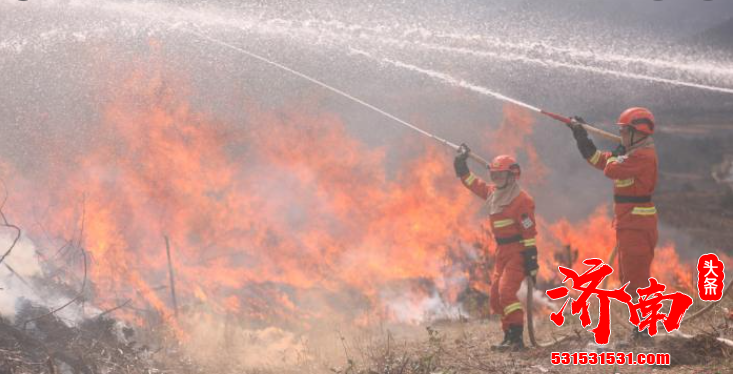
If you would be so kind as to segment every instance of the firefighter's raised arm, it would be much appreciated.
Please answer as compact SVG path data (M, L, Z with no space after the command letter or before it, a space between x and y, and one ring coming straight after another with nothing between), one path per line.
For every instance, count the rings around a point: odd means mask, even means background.
M461 144L457 151L457 154L454 161L454 168L457 176L463 184L478 196L483 199L487 199L492 189L490 185L486 183L470 171L467 164L467 160L471 151L467 145Z
M589 164L599 170L604 171L608 163L615 160L619 156L624 154L626 150L624 146L621 144L612 152L598 150L594 143L589 137L587 131L582 125L587 123L582 118L578 117L572 117L568 126L572 131L581 155Z
M582 126L586 122L581 118L576 116L571 118L571 122L566 125L571 129L576 142L577 147L582 157L592 166L600 170L604 169L606 163L606 159L611 155L607 152L603 152L597 149L593 141L589 138L587 130Z

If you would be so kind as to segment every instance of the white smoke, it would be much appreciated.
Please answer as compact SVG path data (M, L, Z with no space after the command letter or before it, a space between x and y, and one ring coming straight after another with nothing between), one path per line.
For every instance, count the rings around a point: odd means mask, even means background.
M0 315L9 318L14 318L18 300L25 299L38 304L44 304L41 298L31 286L32 278L41 275L41 267L37 257L35 245L25 236L21 237L11 253L0 266ZM15 233L4 233L0 238L0 248L3 253L11 246L15 237Z
M387 309L392 319L397 322L412 324L420 324L438 320L456 320L468 315L460 304L458 305L448 302L434 289L429 295L419 297L401 292L382 291L381 300Z

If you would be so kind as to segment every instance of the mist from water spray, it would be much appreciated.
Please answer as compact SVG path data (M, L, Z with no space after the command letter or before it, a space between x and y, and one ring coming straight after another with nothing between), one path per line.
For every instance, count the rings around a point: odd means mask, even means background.
M407 48L419 52L441 54L425 56L429 59L444 57L448 59L469 56L479 59L506 61L547 68L567 70L681 87L686 87L722 93L733 93L733 88L722 86L721 82L733 84L733 67L724 62L709 60L696 54L692 61L686 61L690 56L673 56L647 57L635 50L633 55L604 52L601 44L595 48L546 43L530 39L517 41L499 36L459 28L446 31L442 29L439 22L402 22L391 24L384 21L365 19L378 25L369 25L335 19L322 19L313 17L314 11L304 18L266 15L267 6L250 6L245 14L234 16L220 8L213 7L187 8L160 3L74 2L69 7L147 18L146 28L156 29L156 25L150 22L158 22L180 32L191 27L198 27L206 38L221 39L213 36L211 32L234 31L281 38L289 42L299 41L313 46L324 45L349 49L356 44L360 50L379 50L378 57L396 59L383 52L388 47L402 54ZM114 31L110 25L96 25L93 29L71 30L62 27L42 32L35 38L15 36L0 40L0 50L19 52L26 48L68 40L84 41L88 39L103 38ZM135 26L122 19L119 27L134 35L145 33L137 31ZM205 27L213 28L210 32L202 31Z
M380 59L373 56L367 52L354 48L350 49L354 54L361 55L376 61L388 64L422 74L439 81L450 85L450 86L463 88L491 97L504 101L510 102L514 104L539 113L541 109L516 99L509 97L485 87L478 85L456 78L444 73L422 68L399 61L386 58Z
M733 84L733 67L723 63L703 60L696 52L696 58L689 62L683 61L688 56L675 56L676 60L623 55L615 53L589 52L583 49L566 46L556 46L542 42L524 41L507 41L487 35L437 32L423 27L406 26L403 31L389 27L371 27L334 21L323 21L311 19L304 22L309 27L303 27L300 23L294 22L289 25L293 28L286 35L297 39L298 35L318 34L322 38L342 43L363 42L402 50L410 48L420 51L431 52L515 62L614 76L621 78L645 81L730 93L733 89L715 85L686 81L680 77L687 75L690 79L707 80L713 82L725 81ZM666 78L655 74L672 73L679 78ZM247 28L239 28L243 31L252 31ZM439 41L451 43L447 45Z
M354 96L346 89L337 88L327 82L337 82L332 75L306 75L298 61L281 57L266 58L276 51L252 48L236 41L244 35L258 37L276 37L288 42L298 42L312 48L329 47L344 54L334 54L338 58L344 60L344 69L354 69L347 58L368 59L381 69L393 67L411 74L418 74L449 86L463 88L482 95L510 102L534 111L540 109L512 97L508 97L484 86L461 79L454 71L441 71L426 68L433 60L453 61L470 55L484 62L498 60L619 77L628 79L690 87L716 92L731 93L732 89L626 72L597 65L616 63L621 64L634 63L646 66L650 72L664 72L670 70L675 74L689 74L692 79L708 80L708 72L722 78L721 82L733 82L733 70L723 67L705 71L706 62L701 62L699 66L656 59L630 58L620 55L598 54L588 55L578 49L518 42L505 42L488 35L453 33L446 33L411 24L382 27L368 27L357 24L311 18L304 20L273 18L255 14L237 18L214 12L161 5L103 3L99 14L121 16L117 24L106 25L88 24L77 30L72 27L57 27L43 32L37 37L18 35L0 41L0 50L18 53L32 49L44 52L46 47L69 42L81 42L110 39L125 41L124 37L139 40L164 35L189 36L176 42L200 46L206 44L217 45L271 65L345 97L406 125L411 124ZM387 292L380 297L396 312L398 320L416 322L424 321L420 312L440 310L439 316L455 318L464 314L460 306L446 303L441 296L434 293L417 304L406 302L402 291L391 293ZM211 328L211 324L196 321L196 326L213 337L202 341L205 345L217 339L221 330ZM299 345L291 342L292 334L276 334L276 345ZM263 344L264 348L255 349L256 354L248 347L249 354L257 357L270 350L271 345ZM273 69L273 75L285 81L291 78ZM583 62L573 62L557 55L564 53ZM13 299L7 299L6 308L10 310ZM415 53L418 63L407 63L415 60L408 53ZM243 65L253 63L243 58L239 63ZM218 82L225 86L236 82ZM388 79L384 77L384 86L388 86ZM199 39L192 42L191 34ZM358 97L361 91L352 91ZM466 46L470 42L478 45ZM218 56L207 56L213 60ZM97 9L96 5L88 8Z
M645 70L660 73L672 71L677 75L687 75L694 79L733 82L733 68L716 63L697 60L693 63L646 58L632 57L614 54L590 53L577 48L561 47L538 43L497 41L490 37L479 37L453 33L447 34L439 33L423 28L407 28L400 39L391 36L395 30L380 28L367 28L357 24L351 24L334 21L326 22L315 19L308 19L300 22L278 19L273 26L237 26L241 31L268 34L276 34L296 40L306 36L313 36L316 43L344 44L352 50L358 49L349 47L353 42L360 42L403 50L407 48L413 48L420 51L439 52L450 55L471 56L477 58L506 61L557 69L564 69L633 80L650 82L712 91L722 93L733 93L733 88L664 77L647 73L634 72L633 67L640 66ZM447 38L451 40L461 42L478 40L483 48L448 45L424 41L426 40ZM604 68L604 64L614 66Z
M458 149L458 145L428 132L388 112L365 101L308 75L255 53L249 51L223 41L208 36L200 32L189 29L185 29L183 32L191 34L219 45L233 50L270 65L322 87L334 93L364 106L401 124L417 132L451 148ZM174 27L174 25L169 26Z
M406 46L410 45L429 50L448 53L472 56L478 58L487 58L512 62L518 62L552 68L560 68L577 71L587 72L599 75L605 75L627 79L652 82L662 84L706 90L722 93L733 93L733 88L728 88L674 79L670 79L594 66L583 65L546 59L533 58L525 55L503 52L499 53L495 52L458 47L453 47L424 43L404 43L394 40L389 43ZM446 74L428 70L388 58L379 58L369 55L372 59L425 74L446 82L456 80L452 78L446 79ZM353 48L351 49L365 55L366 52Z

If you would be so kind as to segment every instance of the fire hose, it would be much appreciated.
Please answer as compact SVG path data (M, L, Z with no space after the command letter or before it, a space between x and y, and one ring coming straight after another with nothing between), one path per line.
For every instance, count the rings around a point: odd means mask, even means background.
M527 311L526 315L527 317L527 326L529 338L532 345L537 348L538 344L535 337L533 321L533 315L532 311L533 307L534 280L532 276L526 276L527 292L527 301L526 299Z
M410 129L436 141L441 144L458 151L459 145L437 136L422 129L380 108L350 94L313 77L285 65L262 56L258 54L242 48L209 36L202 32L193 30L189 27L181 30L197 37L238 52L296 76L317 85L374 111ZM491 96L497 99L508 103L512 103L520 106L532 111L549 117L565 124L569 124L572 119L539 108L508 97L497 93ZM620 137L587 124L581 124L589 133L617 142L621 141ZM470 152L469 157L483 166L488 167L489 162L480 156ZM173 28L177 28L177 26L168 22L159 20Z
M527 311L526 315L527 319L527 327L530 343L535 347L546 347L550 345L564 340L568 338L568 335L551 343L538 343L535 336L533 320L533 299L535 284L533 277L527 275L526 280L527 290L526 299ZM608 264L612 264L614 262L617 252L617 246L615 246L609 256ZM608 278L605 278L601 288L605 288L607 283ZM698 312L698 314L702 312L705 310ZM705 308L711 307L709 306ZM694 316L690 318L696 317Z
M359 104L364 106L410 129L436 141L441 144L455 150L459 150L459 145L424 130L382 109L339 89L301 72L242 48L219 40L199 32L188 29L186 31L194 35L211 42L236 51L297 76ZM536 107L502 95L491 95L499 100L521 106L532 111L549 117L565 124L570 124L572 119ZM532 302L534 287L534 282L531 277L527 277L527 323L530 340L533 346L538 347L543 346L538 344L535 337L532 316ZM617 142L621 141L620 137L587 124L580 124L590 133ZM467 156L485 167L489 167L489 161L470 151Z
M554 344L556 344L570 338L570 335L563 336L563 337L552 342L542 343L538 343L536 339L535 334L533 322L533 308L534 280L531 276L527 276L526 279L527 291L526 300L527 314L526 312L527 322L527 327L529 339L532 346L536 348L541 348L548 347Z
M686 319L686 322L690 322L696 319L705 314L709 311L719 303L729 294L730 290L733 285L733 279L731 279L725 287L723 293L721 297L718 301L713 302L709 304L702 309L698 311L694 314Z
M301 78L328 90L376 112L410 129L436 141L441 144L454 150L459 150L459 145L424 130L374 105L299 71L250 51L209 36L201 32L187 28L182 31L221 46L238 52ZM570 124L572 119L539 108L494 92L491 96L501 101L514 104L529 110L546 116L565 124ZM532 302L534 287L534 282L531 277L527 277L527 305L528 329L531 342L533 346L540 346L535 339L532 317ZM621 141L620 137L587 124L581 124L589 133L617 142ZM485 167L489 167L489 162L473 152L469 152L468 157ZM177 28L177 26L161 20L172 28Z

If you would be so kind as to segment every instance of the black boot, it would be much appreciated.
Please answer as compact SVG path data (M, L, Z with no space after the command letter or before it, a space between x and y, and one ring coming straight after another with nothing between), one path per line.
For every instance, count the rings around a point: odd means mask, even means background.
M508 346L508 345L510 341L509 334L509 330L505 330L504 333L504 338L501 343L500 343L497 345L493 345L491 346L491 350L501 350L503 346L504 347Z
M525 349L525 346L523 340L523 325L513 325L509 327L507 332L508 338L508 343L501 345L496 349L499 351L521 351Z

